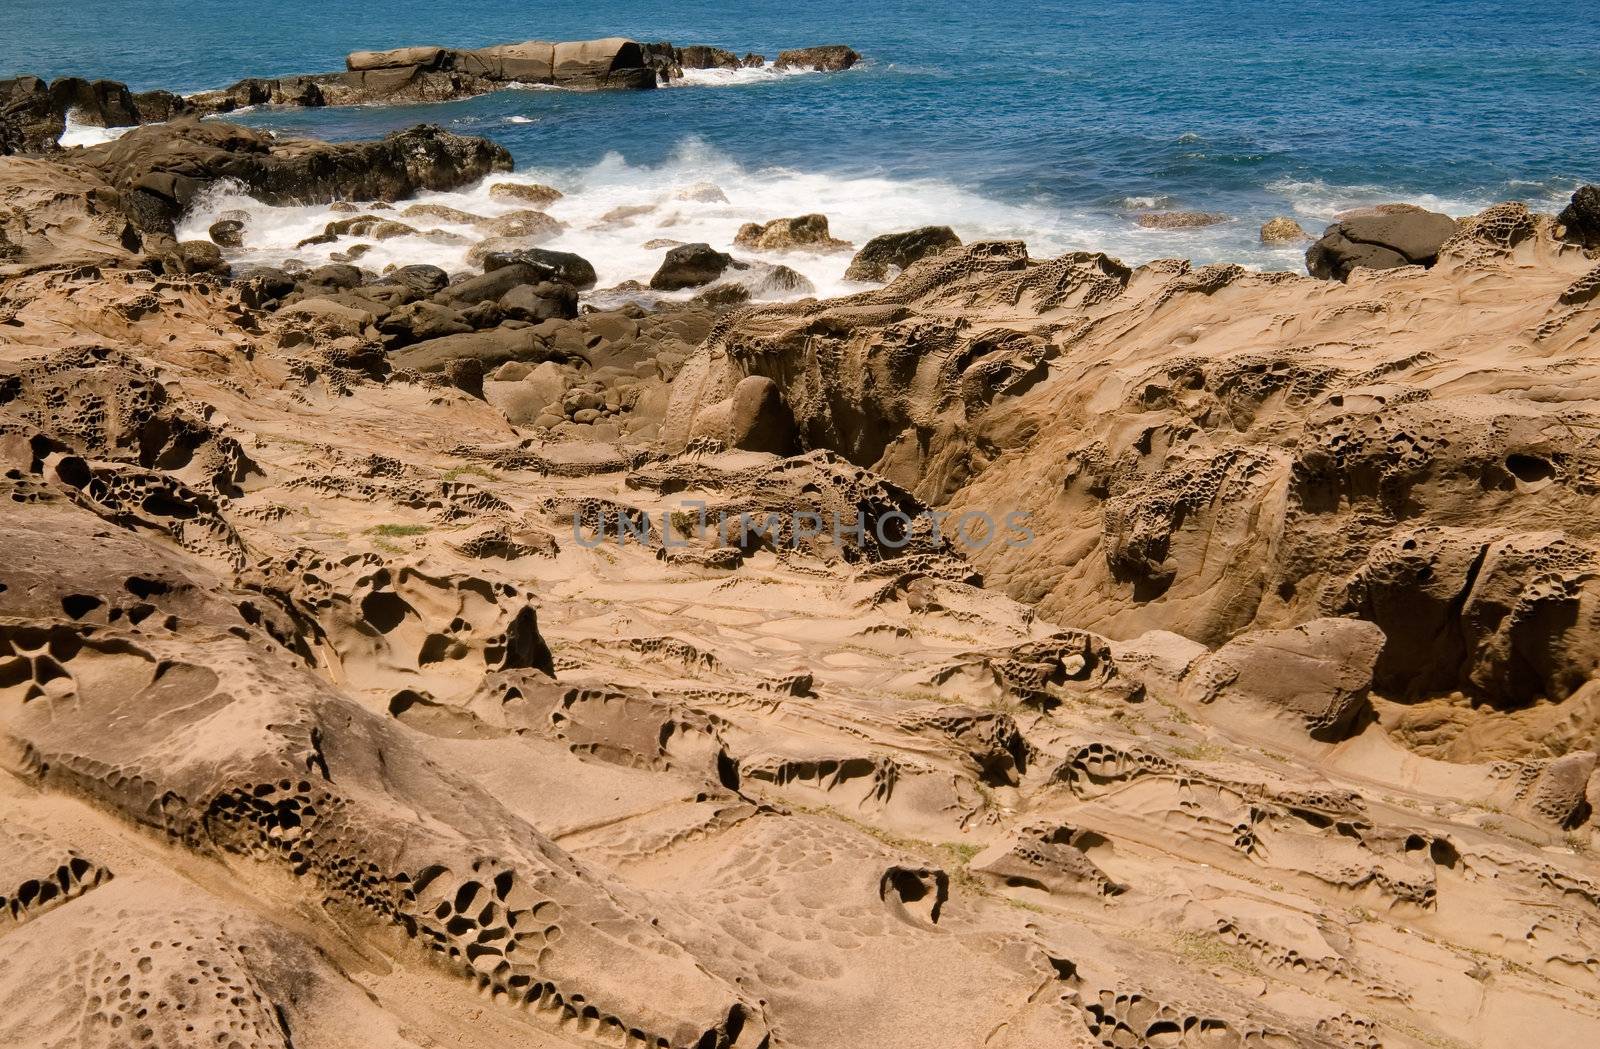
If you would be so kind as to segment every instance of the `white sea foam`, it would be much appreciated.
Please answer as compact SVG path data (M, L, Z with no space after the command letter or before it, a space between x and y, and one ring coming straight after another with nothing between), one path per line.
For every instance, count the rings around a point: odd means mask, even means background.
M90 146L112 141L129 131L131 127L109 128L79 123L70 112L66 118L65 129L58 141L63 148L78 146Z
M772 83L785 78L816 73L818 70L792 67L780 68L771 62L758 66L732 68L684 69L682 77L662 82L669 87L722 86L739 86Z
M438 229L480 241L485 231L469 225L399 215L409 203L436 203L490 218L527 205L490 196L489 187L496 182L541 183L557 187L566 195L544 210L566 225L561 234L540 246L581 254L596 266L600 289L628 280L648 282L668 248L652 241L704 242L740 257L783 263L809 277L821 295L843 294L863 287L843 279L852 253L792 252L762 255L732 246L741 224L817 212L828 216L832 235L859 246L875 235L927 225L949 225L964 239L1022 239L1034 257L1048 257L1074 250L1100 250L1133 264L1164 256L1236 261L1260 269L1300 269L1302 248L1261 246L1256 231L1267 214L1242 216L1211 227L1173 231L1141 228L1122 212L1002 202L942 180L837 175L778 167L747 167L691 138L660 166L637 166L614 152L587 169L529 168L454 192L426 194L381 213L426 231ZM468 270L467 245L440 244L416 235L376 242L346 237L333 244L296 246L339 215L325 206L270 207L227 189L214 192L185 218L179 238L205 238L208 225L226 210L246 211L245 249L235 261L280 264L292 258L316 266L359 241L373 245L358 264L380 272L388 264L430 263L452 271ZM1292 211L1311 229L1321 215L1359 201L1342 194L1283 187L1286 197L1304 196ZM1457 201L1443 210L1463 215L1477 206ZM605 218L619 209L643 209L626 217Z
M1290 205L1295 217L1310 221L1302 222L1309 230L1314 223L1330 223L1342 212L1384 203L1401 202L1413 204L1458 218L1475 213L1498 201L1488 197L1449 197L1366 184L1345 185L1331 184L1319 179L1299 180L1283 179L1269 183L1264 187L1268 192L1282 196ZM1539 187L1541 191L1526 198L1526 202L1543 210L1560 206L1564 198L1545 187Z

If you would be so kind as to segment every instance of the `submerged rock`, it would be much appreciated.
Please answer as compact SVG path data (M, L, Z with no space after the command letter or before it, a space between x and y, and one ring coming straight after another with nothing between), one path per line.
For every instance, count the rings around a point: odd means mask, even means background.
M1218 224L1228 221L1229 216L1220 213L1185 211L1170 211L1168 212L1144 212L1135 216L1135 222L1141 227L1153 229L1171 230L1201 228Z

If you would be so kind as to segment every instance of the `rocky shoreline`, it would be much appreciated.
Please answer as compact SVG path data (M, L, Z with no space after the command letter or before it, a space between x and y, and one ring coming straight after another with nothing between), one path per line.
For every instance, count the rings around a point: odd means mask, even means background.
M88 126L118 128L167 121L180 117L218 115L257 105L317 107L383 103L433 102L472 97L521 85L545 85L574 90L642 90L682 77L685 69L737 68L764 64L764 55L748 54L741 58L726 50L706 45L678 47L666 42L640 43L623 37L574 42L529 41L471 50L426 46L349 53L344 72L244 79L218 90L181 95L162 89L134 93L122 82L64 77L48 83L35 75L0 79L0 155L46 151L57 145L69 114ZM781 51L774 62L778 68L835 72L853 67L862 57L846 45L826 45Z
M1585 186L1556 217L1506 202L1460 221L1401 204L1345 215L1308 246L1306 275L1079 252L1038 260L1021 241L969 241L937 225L845 243L817 213L749 222L726 244L665 244L651 286L600 287L593 261L546 247L556 189L507 180L512 158L496 143L423 125L374 141L325 144L172 113L103 145L59 151L48 133L69 106L123 107L125 88L12 83L0 160L0 765L0 1044L230 1044L282 1049L600 1044L669 1049L956 1045L1426 1047L1511 1045L1535 1015L1551 1045L1600 1038L1600 770L1600 187ZM545 74L591 87L644 87L680 69L749 61L723 51L608 42L352 54L348 72L263 88L265 101L478 90ZM221 184L274 204L338 205L315 240L348 260L319 266L236 266L248 218L218 217L207 241L178 239L185 213ZM437 232L472 227L475 267L361 266L363 246ZM817 299L783 260L834 252L866 291ZM515 211L484 217L409 197L488 181ZM843 68L853 51L790 60Z

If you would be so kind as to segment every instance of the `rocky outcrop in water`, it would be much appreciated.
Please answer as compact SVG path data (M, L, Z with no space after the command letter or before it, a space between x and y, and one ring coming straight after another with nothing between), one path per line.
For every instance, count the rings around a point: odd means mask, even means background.
M256 198L271 204L323 203L334 200L396 200L426 189L447 190L470 184L493 172L511 170L510 152L486 139L458 136L426 124L373 141L333 144L318 141L275 137L264 132L219 122L187 119L135 129L115 141L85 150L75 163L97 172L124 193L124 205L137 224L148 230L166 229L208 186L223 180L237 182Z
M349 53L343 72L243 79L225 88L183 96L160 90L134 94L121 82L67 77L48 83L32 75L0 80L0 155L55 150L69 112L83 124L118 128L185 117L213 115L261 105L315 107L381 103L432 102L469 97L523 85L545 85L577 90L640 90L682 76L684 69L735 68L761 64L761 55L739 58L731 52L707 45L642 44L624 37L568 42L525 41L473 49L420 46ZM777 64L784 68L836 71L851 67L861 57L849 47L830 45L782 52Z
M1386 269L1409 265L1431 266L1444 245L1456 231L1456 222L1448 216L1408 205L1390 205L1351 214L1329 227L1318 241L1306 250L1306 267L1311 276L1345 281L1355 268Z

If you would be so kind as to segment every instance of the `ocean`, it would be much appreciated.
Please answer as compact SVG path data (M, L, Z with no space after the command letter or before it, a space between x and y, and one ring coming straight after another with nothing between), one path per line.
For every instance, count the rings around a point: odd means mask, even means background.
M569 228L553 245L591 257L603 282L648 278L661 253L641 246L652 239L705 240L726 249L740 223L817 211L829 216L834 235L858 243L877 233L932 223L952 225L962 237L1021 237L1037 257L1075 249L1102 250L1132 263L1169 256L1299 270L1303 248L1262 246L1259 224L1281 214L1318 233L1342 209L1398 199L1461 215L1506 198L1554 211L1579 183L1600 179L1600 21L1584 3L1357 0L1302 4L1162 0L993 4L705 2L387 3L293 0L254 6L226 0L112 0L72 14L45 0L4 0L0 74L79 75L184 91L219 87L245 76L338 70L348 50L427 43L469 47L525 39L577 39L613 35L761 52L833 42L852 44L867 60L847 73L782 75L771 69L704 73L660 92L590 93L535 88L434 105L250 112L229 118L277 131L335 139L369 137L424 121L498 140L514 153L520 179L553 184L568 195L549 210ZM194 235L223 209L252 210L250 249L264 259L318 256L293 245L323 225L326 209L272 209L219 194L185 226ZM380 244L363 264L429 259L459 266L461 249L403 239ZM1222 212L1227 222L1191 230L1145 230L1131 216L1153 208ZM847 255L791 258L824 292L841 291ZM435 197L480 215L509 209L480 189ZM599 217L619 205L656 206L629 226L597 228ZM679 200L683 190L709 181L727 201Z

